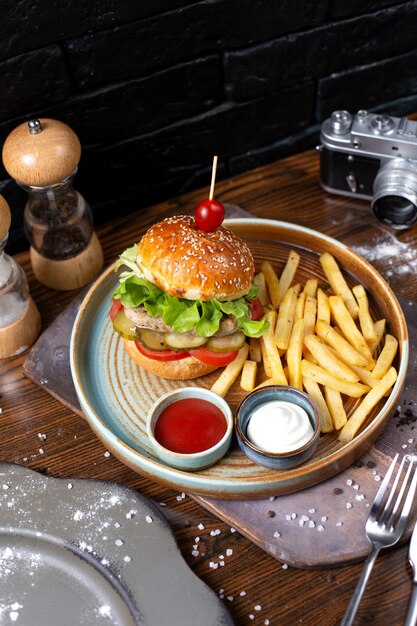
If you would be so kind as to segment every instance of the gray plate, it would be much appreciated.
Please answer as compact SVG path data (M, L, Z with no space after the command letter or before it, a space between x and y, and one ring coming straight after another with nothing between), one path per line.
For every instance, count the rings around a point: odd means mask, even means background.
M22 626L42 626L46 624L108 626L165 626L195 626L197 614L199 626L234 626L230 615L216 595L190 569L181 556L174 537L165 519L153 504L132 490L102 481L59 479L47 477L13 464L0 463L0 624L18 624Z

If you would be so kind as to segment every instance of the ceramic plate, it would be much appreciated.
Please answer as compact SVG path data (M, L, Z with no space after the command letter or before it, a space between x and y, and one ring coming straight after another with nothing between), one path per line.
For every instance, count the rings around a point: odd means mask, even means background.
M129 489L105 481L59 479L47 477L17 465L2 463L0 467L0 581L1 585L0 623L27 626L59 625L64 626L170 626L196 626L195 616L199 615L198 623L204 626L234 626L230 615L217 596L190 569L181 556L170 528L158 509L146 499Z
M113 331L108 315L112 294L117 284L117 277L111 267L94 283L80 307L73 329L70 353L72 375L81 407L91 427L108 448L123 462L140 473L182 491L218 498L241 499L288 493L313 485L342 470L365 452L382 432L398 401L398 397L404 382L408 359L408 335L403 313L391 289L375 269L355 252L340 242L310 229L278 221L257 219L233 219L225 223L249 243L258 268L262 260L269 260L279 270L284 265L290 249L296 249L302 257L295 280L304 283L307 278L317 277L323 284L326 280L319 262L319 255L325 251L332 253L344 270L347 281L351 286L360 282L368 289L371 311L375 319L386 317L390 330L399 340L399 352L396 363L399 374L394 390L371 414L361 431L352 442L345 444L338 442L336 433L323 436L315 453L306 463L290 470L275 471L255 465L240 452L235 441L226 457L211 468L194 473L178 471L164 464L154 456L146 434L146 415L154 400L167 391L180 386L196 385L210 388L218 375L218 371L199 379L183 382L161 379L138 368L124 353L122 340ZM234 411L243 396L237 381L226 397ZM358 400L350 399L347 404L347 413L352 414Z

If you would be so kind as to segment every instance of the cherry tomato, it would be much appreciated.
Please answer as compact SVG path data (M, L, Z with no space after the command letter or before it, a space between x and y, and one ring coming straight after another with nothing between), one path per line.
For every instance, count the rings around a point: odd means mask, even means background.
M208 232L216 230L216 228L220 226L223 221L225 213L223 205L217 200L207 198L201 201L197 206L195 212L195 222L198 229Z
M261 319L264 316L265 312L262 304L259 298L254 299L256 300L251 300L249 301L251 317L252 320L257 321Z
M228 352L214 352L202 347L191 350L190 355L207 364L219 367L225 366L231 362L237 357L238 351Z
M114 300L112 303L109 313L109 315L112 322L117 313L124 308L122 303L118 300Z
M139 341L135 341L135 344L139 352L148 358L161 361L172 361L187 358L191 354L187 351L165 350L158 351L151 350L143 346Z

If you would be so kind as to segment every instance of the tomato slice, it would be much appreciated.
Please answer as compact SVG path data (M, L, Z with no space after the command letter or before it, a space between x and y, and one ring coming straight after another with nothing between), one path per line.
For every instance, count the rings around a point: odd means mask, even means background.
M225 352L217 352L211 351L204 347L200 347L190 351L190 355L207 364L220 367L227 365L235 359L239 351Z
M109 313L109 314L111 321L113 321L117 313L124 308L123 305L120 300L114 300L112 303Z
M265 313L264 308L259 298L254 299L256 300L251 300L249 301L250 305L251 319L255 321L259 321L263 317Z
M161 361L170 361L179 360L187 357L191 355L188 351L166 350L156 351L158 350L151 350L143 346L139 341L135 341L135 344L140 353L148 358Z

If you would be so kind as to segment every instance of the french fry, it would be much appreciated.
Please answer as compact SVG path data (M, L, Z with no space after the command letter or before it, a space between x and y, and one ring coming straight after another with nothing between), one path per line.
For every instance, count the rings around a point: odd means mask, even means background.
M390 367L395 357L398 347L398 342L396 338L390 334L386 334L385 339L385 343L383 348L377 359L374 369L372 371L372 377L376 379L380 379L386 374Z
M356 382L357 383L343 381L337 378L319 366L312 363L304 359L301 363L301 372L303 377L313 378L316 382L337 390L346 395L357 398L365 394L370 388L362 383Z
M284 295L290 287L295 275L300 259L300 255L295 252L296 251L291 250L288 257L286 264L279 278L278 297L278 305L279 305ZM277 306L274 308L278 308Z
M316 324L316 333L320 338L334 349L342 360L349 365L356 365L364 367L367 366L367 359L354 348L352 347L350 343L331 326L322 320L318 320Z
M350 365L351 369L358 375L359 381L367 385L371 388L376 386L379 381L372 376L372 372L370 370L363 367L354 365Z
M294 289L290 287L284 296L281 302L278 313L274 336L275 343L279 349L286 350L288 347L294 320L295 310L297 300L297 296Z
M288 383L284 373L279 352L274 340L274 329L276 317L276 311L269 311L266 316L269 323L269 327L265 334L260 337L261 348L264 359L264 366L268 377L272 378L276 384L280 384L287 385Z
M331 314L327 296L321 288L318 288L316 298L317 296L317 320L322 320L330 325Z
M243 390L249 392L253 391L255 387L256 376L257 372L257 363L254 361L246 360L243 366L241 377L241 381L240 385Z
M359 312L359 308L354 296L344 278L334 257L331 254L327 253L322 254L319 259L327 279L335 294L342 298L353 319L357 319Z
M295 388L302 389L301 361L304 336L304 320L301 319L294 323L286 356L289 375L289 384Z
M318 280L319 279L311 278L313 279L308 279L305 284L303 290L308 296L312 297L316 297L317 292Z
M249 347L246 342L243 347L241 347L235 359L227 365L219 377L215 382L211 388L212 391L222 397L226 395L230 388L233 384L241 371L248 356L249 351Z
M330 347L327 346L320 338L315 335L308 335L304 338L304 342L308 349L321 367L330 372L336 377L346 382L358 382L359 378L346 364L337 357Z
M265 278L263 272L260 272L254 276L253 283L257 286L258 290L258 297L262 304L265 306L270 304L269 296Z
M322 433L332 432L333 428L333 423L331 415L327 406L321 390L319 386L316 381L307 377L303 377L302 382L305 390L317 404L320 414L320 428Z
M306 298L307 294L305 292L301 292L298 297L297 300L295 311L294 319L294 323L299 320L304 318L304 311Z
M260 343L258 338L252 337L251 337L249 341L249 359L258 363L262 362L262 357Z
M268 261L263 261L261 265L262 272L265 278L266 284L268 289L270 301L275 309L278 309L280 301L279 300L279 280L277 275L270 262Z
M374 367L374 361L368 346L363 336L357 327L344 302L340 296L329 296L329 303L332 315L347 341L359 352L365 357L370 367Z
M342 399L340 392L325 385L324 389L324 393L326 404L333 421L334 429L338 430L344 426L347 422L347 418Z
M359 322L362 334L367 342L373 341L376 339L376 335L373 321L370 314L369 307L368 298L364 288L362 285L355 285L352 290L355 296L358 303L359 311Z
M312 297L307 295L306 298L304 312L304 331L305 335L313 334L316 323L317 305L317 300Z
M375 322L374 327L376 337L375 341L369 342L368 346L372 355L376 355L375 354L378 348L385 332L386 320L382 319Z
M397 372L392 366L379 382L377 386L371 389L364 398L347 422L339 434L338 439L343 442L348 442L352 440L370 412L392 387L397 379Z
M305 304L304 313L304 336L309 335L313 333L315 328L317 311L317 302L316 298L307 295ZM308 356L308 349L304 343L303 348L303 352L304 356Z

